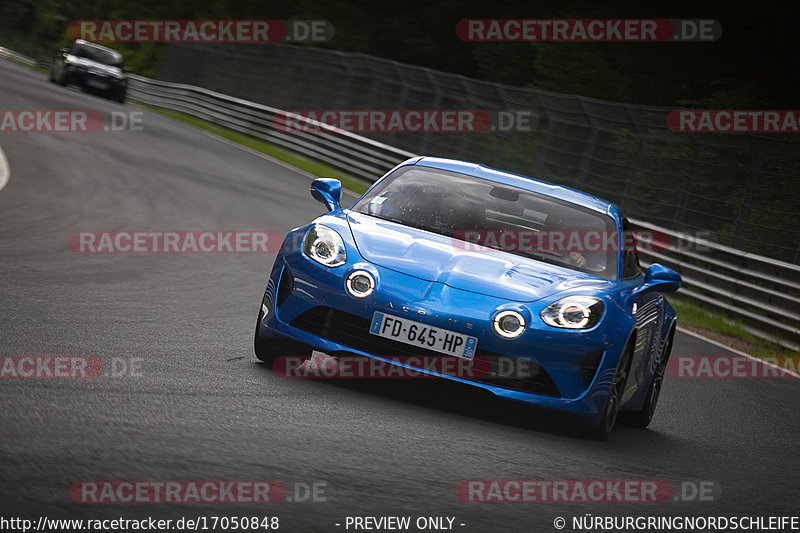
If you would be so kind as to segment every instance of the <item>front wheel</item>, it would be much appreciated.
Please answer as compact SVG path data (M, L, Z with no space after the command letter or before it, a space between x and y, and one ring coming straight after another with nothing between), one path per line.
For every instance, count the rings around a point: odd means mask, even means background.
M651 422L655 412L660 395L667 363L671 352L673 335L671 333L668 337L657 366L654 372L645 402L640 410L629 413L626 421L630 426L640 428L646 428Z
M254 351L257 358L268 365L271 366L278 357L285 356L310 356L312 352L311 348L307 346L287 340L280 340L273 338L266 338L259 335L259 326L262 316L259 311L254 338Z
M254 341L254 351L257 358L261 361L270 365L273 363L276 358L280 355L277 350L275 350L271 347L271 343L265 339L259 336L257 330Z
M616 373L612 382L602 416L598 426L592 432L592 436L599 440L607 440L615 425L619 414L620 404L622 400L632 358L635 336L632 336L626 344L619 361Z

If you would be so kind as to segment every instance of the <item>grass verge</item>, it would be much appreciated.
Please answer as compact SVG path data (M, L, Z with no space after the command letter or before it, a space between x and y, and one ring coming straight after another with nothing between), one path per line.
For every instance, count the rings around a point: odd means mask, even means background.
M800 357L800 351L790 350L770 341L760 338L745 330L739 322L715 313L710 312L691 301L681 298L678 292L677 296L670 297L670 302L678 313L678 325L746 353L759 357L789 356Z
M318 177L334 177L340 180L343 186L360 196L369 188L370 184L360 179L348 175L329 165L307 159L264 140L228 129L199 118L183 113L136 102L136 105L218 135L228 140L265 154Z

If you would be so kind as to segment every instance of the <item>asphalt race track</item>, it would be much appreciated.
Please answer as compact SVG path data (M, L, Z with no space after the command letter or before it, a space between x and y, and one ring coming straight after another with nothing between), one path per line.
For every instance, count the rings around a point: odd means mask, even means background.
M264 230L284 233L324 211L308 194L309 176L187 126L145 110L140 131L100 131L92 133L0 132L11 178L0 192L0 356L93 356L104 362L104 374L94 379L0 379L0 515L33 518L169 518L207 516L278 516L282 531L345 531L346 516L453 516L455 531L554 531L554 520L582 515L671 516L797 515L800 382L796 379L668 379L655 420L648 431L619 426L607 443L590 440L553 415L496 399L475 389L433 380L324 381L280 378L253 357L253 325L274 254L79 254L66 247L70 232L96 230ZM287 500L271 504L84 504L71 501L68 487L79 480L274 480L289 488ZM583 502L475 503L460 501L455 492L460 481L484 479L577 480L666 480L679 489L669 502L622 503ZM43 74L0 60L0 109L94 109L107 117L114 111L143 111L47 82ZM726 355L726 350L679 332L672 355ZM316 501L303 501L306 486L320 487ZM690 489L701 482L714 489L702 498Z

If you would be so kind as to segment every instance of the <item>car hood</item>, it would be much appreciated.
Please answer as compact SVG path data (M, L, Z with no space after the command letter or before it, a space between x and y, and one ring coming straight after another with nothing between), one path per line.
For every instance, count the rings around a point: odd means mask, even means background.
M108 65L86 58L72 55L68 55L67 59L70 64L83 67L89 70L98 71L103 74L114 76L118 78L124 78L123 70L118 67Z
M455 288L509 300L523 302L535 301L562 291L583 287L595 289L608 287L610 282L591 275L495 250L477 251L465 251L463 241L350 211L346 217L359 253L365 260L377 265L429 281L442 283Z

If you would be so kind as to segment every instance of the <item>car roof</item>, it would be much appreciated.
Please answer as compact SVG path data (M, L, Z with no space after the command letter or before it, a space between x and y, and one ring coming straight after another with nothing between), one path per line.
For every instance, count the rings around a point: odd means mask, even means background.
M81 39L77 39L74 44L79 44L88 46L101 49L105 51L110 52L121 57L122 57L119 51L94 43Z
M609 215L618 222L621 220L621 212L616 205L608 201L582 191L517 174L512 173L473 163L457 160L432 157L423 157L407 162L411 164L455 172L520 188L568 202Z

